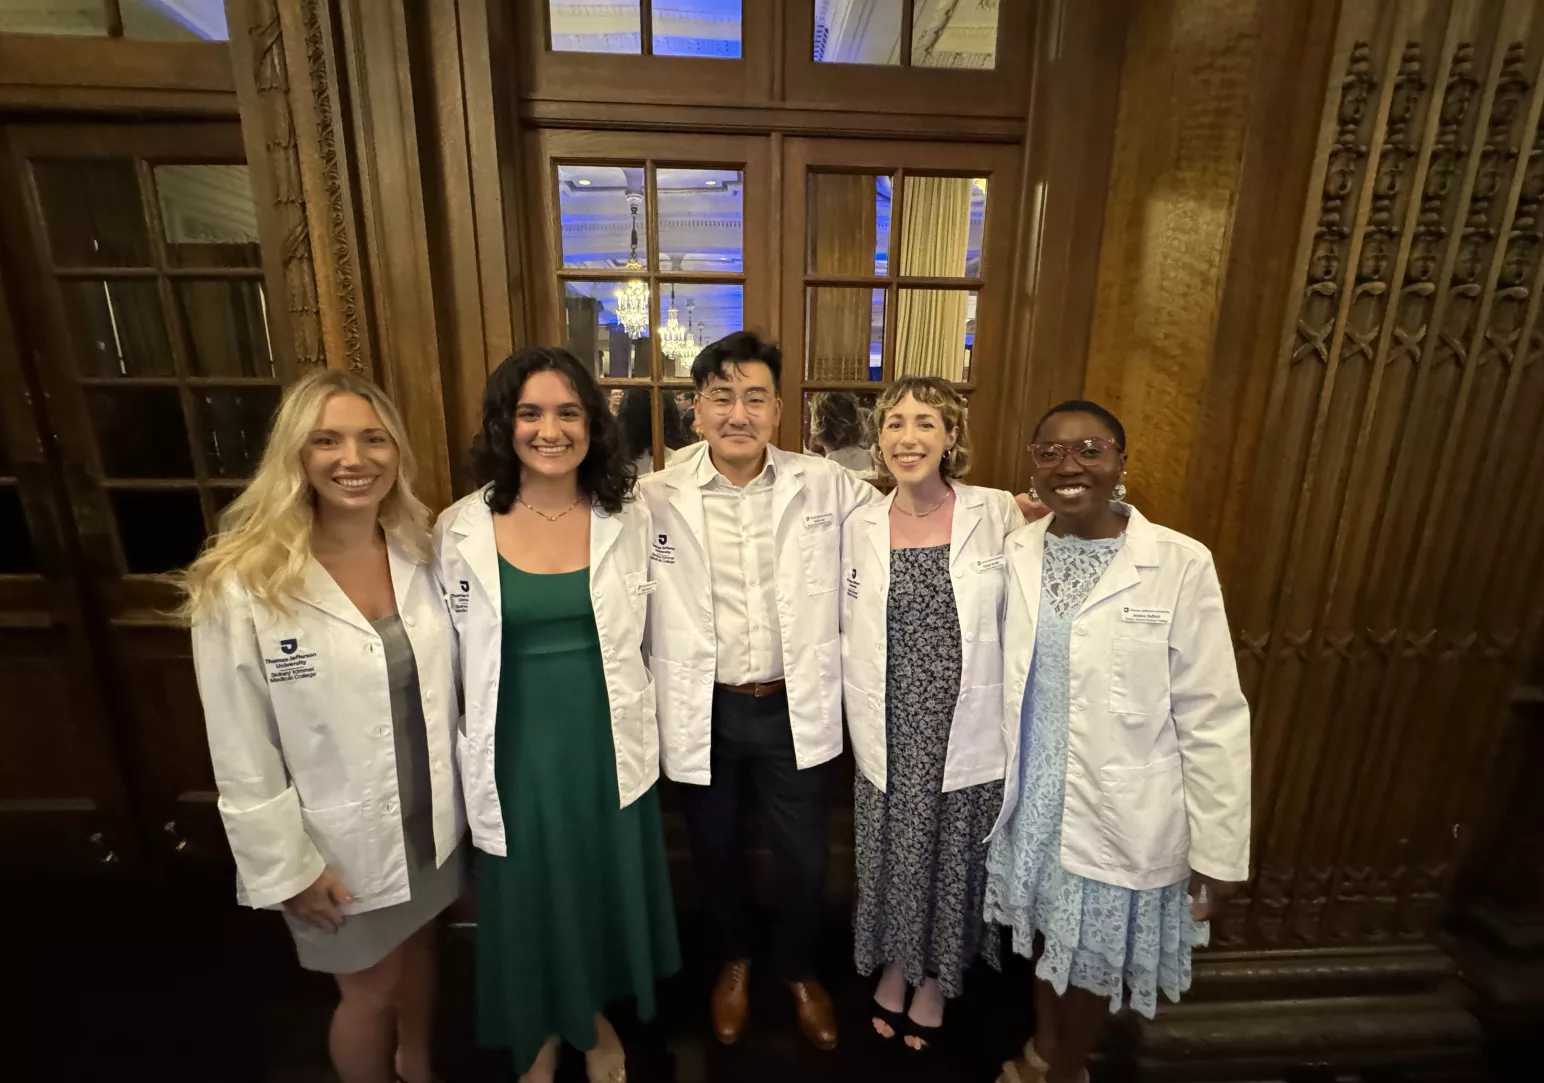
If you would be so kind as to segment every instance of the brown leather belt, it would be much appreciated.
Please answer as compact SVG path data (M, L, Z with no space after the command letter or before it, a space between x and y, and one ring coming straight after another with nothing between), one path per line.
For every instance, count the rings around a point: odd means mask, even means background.
M785 679L778 679L773 681L752 683L739 685L717 684L717 688L733 693L752 696L760 698L785 692Z

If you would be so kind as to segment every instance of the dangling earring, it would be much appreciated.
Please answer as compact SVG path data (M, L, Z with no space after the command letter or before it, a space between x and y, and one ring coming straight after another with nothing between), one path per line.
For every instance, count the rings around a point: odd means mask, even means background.
M1031 501L1038 503L1040 502L1040 498L1033 482L1030 482L1027 490L1027 494Z
M1123 501L1127 494L1127 488L1124 482L1124 474L1122 480L1116 484L1112 491L1112 498L1116 501Z

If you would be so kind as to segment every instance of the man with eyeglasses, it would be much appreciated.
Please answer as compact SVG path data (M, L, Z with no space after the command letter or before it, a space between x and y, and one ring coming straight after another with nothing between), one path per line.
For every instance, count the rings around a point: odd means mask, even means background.
M721 941L723 967L711 999L715 1034L726 1045L739 1039L748 1013L748 978L754 924L740 829L753 794L764 820L779 879L772 965L793 994L801 1030L821 1050L834 1048L838 1033L831 999L812 972L828 860L828 763L842 752L839 544L843 523L855 509L881 496L833 461L770 447L781 418L779 348L743 330L710 345L693 362L697 417L706 441L680 462L642 479L639 488L652 516L649 623L650 667L655 678L663 770L680 788L699 878Z

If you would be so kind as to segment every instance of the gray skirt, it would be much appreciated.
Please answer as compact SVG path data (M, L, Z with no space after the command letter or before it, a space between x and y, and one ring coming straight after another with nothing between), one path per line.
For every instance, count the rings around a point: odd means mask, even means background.
M388 670L397 773L410 894L407 902L346 917L337 932L329 932L285 914L302 968L329 973L356 973L375 965L457 899L468 881L468 847L459 844L442 866L436 867L433 833L433 812L426 730L414 657L409 639L397 615L370 622L382 639Z

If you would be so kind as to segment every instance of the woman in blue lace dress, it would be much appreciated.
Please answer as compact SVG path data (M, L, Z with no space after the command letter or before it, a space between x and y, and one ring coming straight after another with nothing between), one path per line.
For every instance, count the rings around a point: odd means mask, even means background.
M1009 538L1004 680L1010 716L1003 807L989 847L985 918L1012 929L1014 950L1029 957L1040 942L1035 993L1037 1028L1023 1055L1005 1065L998 1083L1078 1083L1111 1013L1125 1005L1151 1018L1159 990L1175 1001L1191 983L1191 947L1207 942L1207 920L1229 884L1247 877L1250 824L1249 713L1241 693L1217 577L1209 552L1196 541L1152 523L1124 502L1125 432L1112 414L1093 403L1070 401L1054 408L1039 422L1031 448L1034 490L1052 514Z

